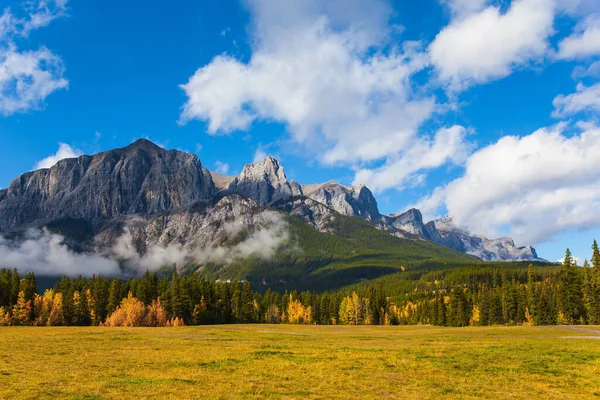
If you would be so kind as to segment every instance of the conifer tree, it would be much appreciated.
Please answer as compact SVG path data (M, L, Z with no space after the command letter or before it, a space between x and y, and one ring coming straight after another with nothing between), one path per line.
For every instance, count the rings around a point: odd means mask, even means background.
M14 269L11 280L11 285L10 300L9 305L12 306L16 304L17 304L18 299L20 290L20 277L17 270L18 269Z
M583 280L581 274L573 260L570 250L566 249L565 258L559 274L557 297L558 308L560 319L559 323L568 324L576 324L585 318L585 313L583 301Z

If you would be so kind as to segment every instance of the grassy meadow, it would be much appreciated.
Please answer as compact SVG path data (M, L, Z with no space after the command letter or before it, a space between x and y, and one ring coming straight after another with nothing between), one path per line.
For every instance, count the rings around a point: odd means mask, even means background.
M102 399L145 398L149 399L238 398L328 398L351 399L360 398L471 399L491 398L508 399L575 399L600 398L600 327L509 327L463 328L357 326L228 325L172 328L32 327L0 327L0 399Z

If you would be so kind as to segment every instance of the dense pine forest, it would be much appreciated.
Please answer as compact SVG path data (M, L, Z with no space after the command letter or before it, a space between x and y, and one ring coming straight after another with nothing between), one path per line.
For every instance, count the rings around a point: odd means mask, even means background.
M263 293L255 291L249 282L224 282L208 280L195 273L180 275L176 272L166 278L147 271L143 277L124 281L99 277L71 279L65 276L50 289L41 294L36 291L36 278L32 272L22 276L15 270L0 269L0 325L56 326L60 325L151 326L246 323L335 324L429 324L443 326L600 324L600 252L595 241L590 265L587 261L582 267L576 265L568 249L562 266L513 268L499 265L462 267L425 273L414 279L395 282L383 279L368 281L333 292L316 293L307 291L275 292L269 289Z

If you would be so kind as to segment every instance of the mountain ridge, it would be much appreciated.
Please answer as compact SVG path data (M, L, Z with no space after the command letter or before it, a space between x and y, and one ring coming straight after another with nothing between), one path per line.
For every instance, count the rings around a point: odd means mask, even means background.
M295 180L288 180L282 165L273 156L245 166L238 176L225 176L204 168L196 155L175 150L166 150L146 139L140 139L127 146L93 155L61 160L50 168L28 172L13 180L7 189L0 190L0 232L39 226L52 221L68 218L90 220L115 219L138 214L150 216L200 203L209 203L217 197L237 195L252 199L259 206L279 209L301 219L318 230L327 232L327 223L338 214L370 221L379 229L399 237L426 240L468 254L472 254L486 261L511 260L540 260L532 246L516 247L511 238L488 239L462 231L445 219L426 222L417 208L390 215L380 215L376 199L365 185L345 186L333 181L317 184L300 185Z

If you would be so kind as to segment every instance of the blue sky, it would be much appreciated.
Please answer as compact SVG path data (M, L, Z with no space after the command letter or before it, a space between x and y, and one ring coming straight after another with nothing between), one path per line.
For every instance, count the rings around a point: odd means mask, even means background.
M534 244L542 257L558 260L568 245L578 257L587 257L592 239L600 236L600 173L595 156L600 150L600 129L596 127L600 105L600 4L593 0L425 0L421 1L349 0L307 0L179 1L174 5L136 0L110 3L91 0L37 0L33 2L4 1L0 35L0 188L22 173L73 154L92 153L122 146L144 136L164 146L196 153L206 167L233 175L256 158L268 154L280 158L288 177L306 183L334 180L347 184L365 183L374 191L383 213L395 213L417 205L429 218L451 213L460 226L491 237L511 235L519 245Z

